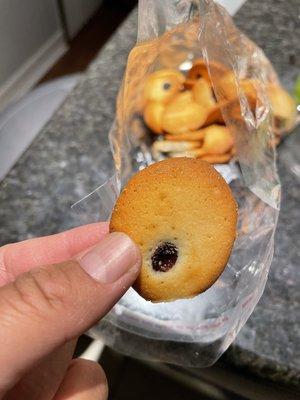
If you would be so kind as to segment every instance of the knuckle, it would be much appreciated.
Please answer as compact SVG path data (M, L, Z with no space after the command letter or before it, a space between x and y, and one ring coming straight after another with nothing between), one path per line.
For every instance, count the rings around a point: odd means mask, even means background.
M101 400L104 400L108 398L108 384L105 372L104 371L100 364L94 361L79 358L72 361L71 366L76 371L76 375L83 376L87 376L90 383L92 382L98 389Z
M90 373L93 378L95 383L98 385L98 389L100 393L100 398L104 400L108 398L108 384L105 372L104 371L101 366L97 363L96 362L88 361L90 364Z
M0 281L1 285L9 282L13 280L13 274L7 267L7 259L11 249L13 245L11 244L7 244L1 247L0 248Z
M38 268L30 271L12 283L14 292L20 301L15 304L20 304L20 307L26 308L26 310L33 311L37 314L46 315L44 310L58 309L63 308L66 306L68 295L72 290L72 282L69 276L64 271L64 269L59 266L51 266L44 268Z
M71 279L69 275L65 272L64 268L59 265L55 266L51 266L45 269L40 269L32 272L32 279L33 283L36 287L39 292L41 297L49 307L57 308L58 307L63 307L67 305L68 294L72 293L72 288L73 284Z
M106 376L104 371L100 365L96 362L88 360L84 360L87 369L88 368L90 372L90 374L94 379L97 382L104 382L106 385Z

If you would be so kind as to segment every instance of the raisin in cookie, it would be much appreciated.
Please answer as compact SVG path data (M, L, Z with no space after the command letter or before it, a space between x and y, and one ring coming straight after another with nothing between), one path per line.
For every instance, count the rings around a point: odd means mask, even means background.
M117 231L126 233L139 245L143 260L140 274L134 286L138 293L146 299L156 302L192 297L206 290L215 282L226 266L236 235L237 213L237 206L229 187L220 174L208 163L199 159L183 158L175 158L155 163L134 175L120 194L113 211L110 224L110 232Z

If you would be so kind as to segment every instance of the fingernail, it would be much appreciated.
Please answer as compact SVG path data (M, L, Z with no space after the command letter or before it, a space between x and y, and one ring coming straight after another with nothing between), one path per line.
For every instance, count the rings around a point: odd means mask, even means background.
M100 243L95 246L87 252L77 258L77 260L85 271L94 279L102 283L111 283L115 282L132 269L134 273L139 271L141 259L139 250L133 241L126 235L118 232L109 234L102 239Z

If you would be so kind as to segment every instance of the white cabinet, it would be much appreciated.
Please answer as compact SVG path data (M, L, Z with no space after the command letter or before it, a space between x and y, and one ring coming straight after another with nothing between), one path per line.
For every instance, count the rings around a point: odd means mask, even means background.
M102 2L102 0L62 0L62 3L64 10L68 33L70 38L73 38L94 13L98 9Z
M0 0L0 111L10 102L15 100L26 92L40 79L67 48L64 38L63 31L61 27L58 8L56 0Z
M10 103L15 101L31 89L61 56L67 50L68 45L65 39L64 29L66 29L70 38L74 37L100 6L103 0L0 0L0 112ZM62 19L67 25L62 29ZM64 17L60 13L63 9Z

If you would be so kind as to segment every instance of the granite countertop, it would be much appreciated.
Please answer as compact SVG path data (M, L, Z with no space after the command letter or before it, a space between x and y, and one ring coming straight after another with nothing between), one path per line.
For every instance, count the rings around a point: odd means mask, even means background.
M110 40L92 64L77 86L6 177L0 184L0 232L1 244L65 230L80 223L78 216L70 209L70 205L102 183L111 175L112 163L107 136L114 117L115 99L130 48L134 45L136 37L137 15L135 10ZM276 250L265 292L251 317L232 346L226 353L225 360L254 373L293 386L299 385L300 371L300 347L299 343L300 321L299 315L300 299L299 283L300 279L298 265L300 257L300 229L298 212L300 193L300 183L281 160L279 153L279 171L283 187L282 209L276 239ZM234 18L237 25L262 47L273 63L285 86L291 89L299 69L300 42L299 21L297 13L298 0L263 0L248 0Z

